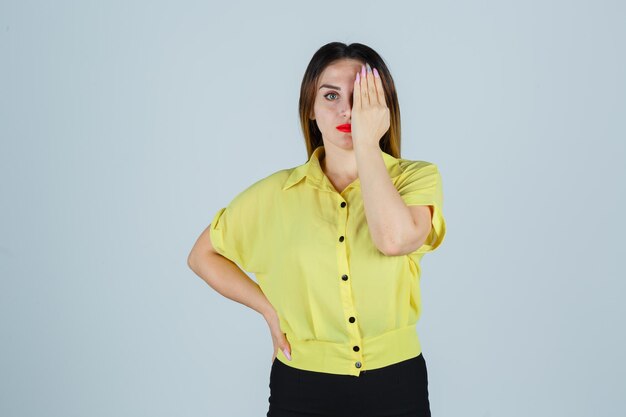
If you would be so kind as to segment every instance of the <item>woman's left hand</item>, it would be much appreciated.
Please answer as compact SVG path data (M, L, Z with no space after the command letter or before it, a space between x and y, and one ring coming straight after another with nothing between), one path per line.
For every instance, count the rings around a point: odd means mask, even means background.
M386 102L381 78L371 71L369 64L362 66L361 72L355 79L353 93L353 105L351 115L351 131L353 143L353 147L363 146L368 147L375 147L380 150L379 142L390 126L390 112Z

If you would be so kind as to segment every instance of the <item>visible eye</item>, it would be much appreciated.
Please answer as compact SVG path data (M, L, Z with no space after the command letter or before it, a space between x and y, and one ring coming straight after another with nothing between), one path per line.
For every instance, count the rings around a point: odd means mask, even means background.
M331 101L335 101L331 99L328 99L328 96L331 95L337 95L337 93L331 92L329 94L328 92L325 96L324 94L324 97Z

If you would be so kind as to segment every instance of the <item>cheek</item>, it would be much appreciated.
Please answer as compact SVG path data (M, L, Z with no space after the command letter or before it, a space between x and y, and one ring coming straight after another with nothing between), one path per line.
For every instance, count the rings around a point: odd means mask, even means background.
M330 118L336 117L337 107L331 103L320 103L315 105L315 113L318 119L318 122L323 124Z

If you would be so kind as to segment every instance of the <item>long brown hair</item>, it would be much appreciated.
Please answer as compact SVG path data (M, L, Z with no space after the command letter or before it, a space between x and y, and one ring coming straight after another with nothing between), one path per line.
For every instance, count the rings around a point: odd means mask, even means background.
M299 110L300 122L307 149L307 160L316 148L323 144L322 135L315 120L311 120L309 116L312 112L317 92L316 86L321 74L326 67L338 60L345 59L354 59L360 61L364 64L369 63L371 67L377 69L381 77L385 94L385 99L390 112L390 127L380 140L380 148L385 152L397 158L401 155L400 111L394 81L382 57L370 47L360 43L353 43L349 45L339 42L331 42L318 49L311 59L305 71L301 85L299 104Z

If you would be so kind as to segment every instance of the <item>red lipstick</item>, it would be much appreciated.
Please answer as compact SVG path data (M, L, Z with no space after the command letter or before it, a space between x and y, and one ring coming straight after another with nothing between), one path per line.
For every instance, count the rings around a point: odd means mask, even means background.
M351 132L351 124L344 124L337 126L336 129L343 132Z

